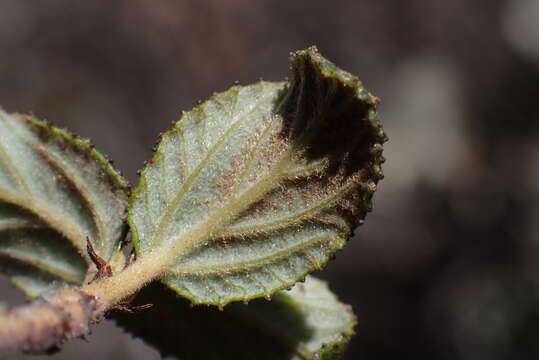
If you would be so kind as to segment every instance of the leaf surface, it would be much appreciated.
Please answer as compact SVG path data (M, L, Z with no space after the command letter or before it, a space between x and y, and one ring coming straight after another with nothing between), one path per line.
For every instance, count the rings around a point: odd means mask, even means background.
M325 282L308 276L305 283L299 283L290 291L281 291L270 301L260 299L247 304L237 303L227 306L223 312L211 307L191 307L185 299L178 298L168 289L157 283L151 284L138 295L135 302L139 304L153 303L153 308L137 314L116 313L113 317L120 326L159 350L163 356L174 356L183 360L220 360L228 355L238 360L264 359L271 360L326 360L338 358L353 334L353 330L356 320L349 306L342 304L328 288Z
M291 58L292 80L289 84L262 82L249 86L235 86L186 113L173 128L162 136L157 151L143 172L132 198L129 216L135 248L139 257L156 253L167 268L162 280L177 292L196 303L223 305L231 301L266 296L291 285L315 269L320 269L337 250L341 249L370 209L372 196L381 177L382 147L385 137L376 115L377 99L368 93L356 77L339 69L320 55L314 47L293 54Z
M90 239L97 253L105 259L110 259L117 250L126 232L124 221L127 204L128 185L101 154L96 151L87 141L73 136L65 131L50 126L32 117L8 114L0 109L0 272L8 275L12 281L30 297L35 297L66 283L82 283L87 273L89 259L86 253L86 236Z

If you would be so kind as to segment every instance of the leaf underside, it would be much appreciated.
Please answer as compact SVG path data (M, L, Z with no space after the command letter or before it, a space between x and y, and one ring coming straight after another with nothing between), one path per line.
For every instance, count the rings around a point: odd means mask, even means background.
M6 274L14 284L32 298L54 289L63 284L77 284L83 281L87 272L89 261L86 252L86 236L90 239L97 253L105 259L110 259L126 233L124 221L127 204L128 185L101 154L96 151L87 141L73 136L64 131L50 126L32 117L8 114L0 109L0 273Z
M239 360L265 359L300 360L318 360L338 358L352 335L356 320L349 306L340 303L324 282L308 276L305 283L299 283L290 291L280 291L270 302L260 299L245 305L241 303L232 304L222 311L209 307L191 307L188 301L179 298L172 292L159 283L155 283L142 290L135 300L137 304L153 303L154 308L137 314L116 313L113 317L120 326L159 350L163 356L173 356L183 360L219 360L229 356Z
M261 82L250 86L235 86L186 113L173 128L162 136L154 156L141 174L140 182L132 196L129 213L129 220L138 257L157 252L167 258L167 272L162 280L178 293L196 303L223 305L231 301L270 296L277 291L292 285L309 273L322 267L335 252L341 249L370 209L372 196L381 177L382 144L386 139L376 116L377 99L368 93L356 77L338 68L320 55L314 47L293 54L291 59L292 79L290 83Z

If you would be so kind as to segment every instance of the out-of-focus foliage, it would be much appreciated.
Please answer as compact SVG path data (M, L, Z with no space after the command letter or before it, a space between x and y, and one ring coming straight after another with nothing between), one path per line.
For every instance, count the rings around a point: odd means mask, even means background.
M168 128L180 110L192 109L197 100L227 88L233 80L252 84L261 75L265 80L280 81L286 75L279 60L284 52L316 44L325 55L353 73L360 73L366 86L383 100L379 108L391 141L386 144L386 176L374 200L374 212L338 259L320 276L331 279L332 289L358 312L359 330L344 359L426 358L431 359L491 359L538 358L535 341L538 335L536 290L539 279L539 77L537 37L539 18L535 0L414 0L399 2L389 0L297 1L291 2L232 0L224 8L219 0L195 1L66 1L30 2L7 0L0 2L0 102L9 110L45 114L77 133L84 133L115 159L133 181L144 159L148 159L155 134ZM90 345L69 344L57 358L106 358L157 359L157 354L132 343L128 346L107 332L96 332Z
M258 299L245 304L238 302L229 305L221 311L214 307L201 306L191 307L189 301L177 297L171 290L156 282L143 289L134 301L138 303L155 303L157 308L138 315L115 313L113 318L126 331L152 345L164 356L174 356L183 360L221 360L225 358L232 358L236 360L250 360L255 358L262 360L298 360L311 359L324 360L339 359L347 344L354 333L355 318L349 306L341 304L325 283L309 275L304 283L298 283L290 291L284 290L276 294L272 300Z

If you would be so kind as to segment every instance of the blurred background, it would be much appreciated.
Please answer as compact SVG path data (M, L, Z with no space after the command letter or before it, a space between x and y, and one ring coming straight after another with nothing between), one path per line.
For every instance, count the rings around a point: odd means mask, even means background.
M93 140L99 148L110 156L133 184L159 132L166 130L181 114L217 91L224 91L236 81L246 85L259 79L281 81L288 73L288 52L316 44L322 53L341 67L359 76L369 90L382 99L379 113L390 139L386 146L385 176L375 197L375 208L357 235L319 277L327 279L341 300L352 305L359 318L357 333L343 359L539 359L539 155L539 0L408 0L290 1L208 0L188 1L166 0L52 0L44 1L0 0L0 103L7 111L31 113ZM54 359L158 359L157 352L107 323L99 325L88 344L78 340L69 343ZM1 297L13 303L23 300L3 278L0 285Z

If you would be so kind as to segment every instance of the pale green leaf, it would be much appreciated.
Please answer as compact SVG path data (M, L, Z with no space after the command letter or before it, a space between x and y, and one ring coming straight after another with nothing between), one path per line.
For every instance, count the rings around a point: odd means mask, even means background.
M291 291L280 291L270 302L262 299L251 302L247 305L240 303L229 305L222 311L207 307L191 307L186 300L175 297L173 293L159 284L153 284L142 290L135 300L137 304L153 303L154 307L141 313L133 314L117 313L113 315L119 325L158 349L163 356L173 356L183 360L219 360L225 358L231 358L239 360L323 360L335 359L339 357L354 332L355 318L349 306L340 303L324 282L308 276L306 282L297 284Z
M86 276L89 260L86 251L86 236L90 239L97 253L105 259L110 259L119 247L119 243L125 235L126 229L124 222L127 200L127 184L114 170L107 160L85 141L30 117L8 114L0 109L0 272L5 274L31 298L66 283L81 283Z
M231 301L266 296L291 285L315 269L320 269L336 251L342 248L371 206L371 198L381 177L382 147L385 137L376 115L377 99L368 93L356 77L339 69L320 55L314 48L292 54L292 83L261 82L250 86L235 86L186 113L172 129L163 135L155 154L143 172L131 202L129 220L138 257L152 253L167 269L163 281L179 293L196 303L223 305Z

